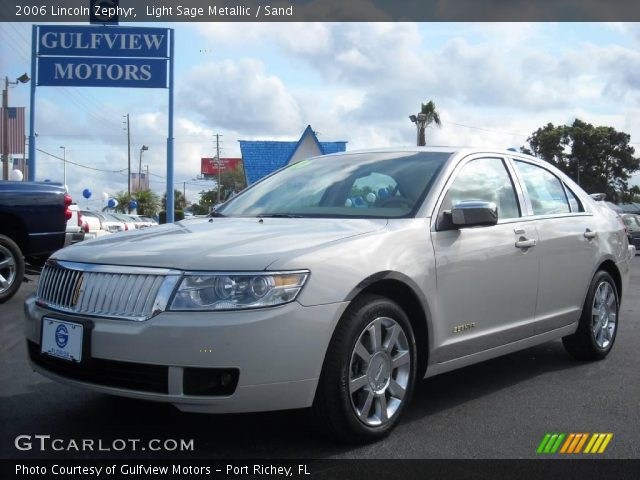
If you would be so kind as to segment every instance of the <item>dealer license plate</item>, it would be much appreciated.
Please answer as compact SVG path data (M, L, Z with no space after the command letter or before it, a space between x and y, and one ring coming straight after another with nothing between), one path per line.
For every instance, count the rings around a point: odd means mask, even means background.
M83 332L83 325L45 317L43 319L42 332L41 353L66 360L76 362L80 362L82 358Z

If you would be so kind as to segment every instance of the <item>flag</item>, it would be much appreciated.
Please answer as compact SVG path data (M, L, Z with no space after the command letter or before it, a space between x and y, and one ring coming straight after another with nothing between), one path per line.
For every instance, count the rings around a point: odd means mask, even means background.
M149 179L146 173L141 173L139 180L138 177L138 173L131 172L131 191L133 192L149 190Z
M8 147L6 151L9 155L24 154L25 138L25 107L10 107L6 109L0 107L0 153L5 153L4 139L5 140L4 130L5 126L3 122L7 121L7 133Z

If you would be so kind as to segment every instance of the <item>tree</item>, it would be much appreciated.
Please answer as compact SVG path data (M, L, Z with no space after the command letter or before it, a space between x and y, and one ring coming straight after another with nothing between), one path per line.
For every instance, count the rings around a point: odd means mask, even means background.
M222 172L221 177L220 202L226 201L234 194L246 188L246 178L241 164L238 169L227 172ZM193 214L208 214L211 207L218 204L218 187L212 189L199 192L200 196L200 202L191 206Z
M420 112L416 115L410 116L410 119L416 124L418 131L418 146L426 146L426 129L429 125L434 124L438 127L441 127L441 121L439 113L437 110L434 102L430 100L426 104L422 102Z
M114 198L119 204L113 209L119 213L128 213L129 209L129 204L132 197L127 193L129 192L121 191L115 194Z
M152 216L158 212L159 206L159 196L150 190L146 190L130 194L129 196L128 192L122 191L119 192L113 197L117 200L118 204L114 209L117 213L129 213L130 209L129 207L131 200L135 200L138 205L136 210L139 215Z
M182 191L178 190L179 189L174 189L174 204L175 210L184 210L186 207L186 199ZM165 191L162 198L162 209L166 211L167 196Z
M627 200L640 192L636 187L629 188L628 181L632 173L640 168L640 158L634 157L635 149L629 145L630 135L608 126L594 126L576 118L572 124L555 126L551 122L537 130L528 139L530 149L522 147L523 152L532 154L545 160L560 169L590 193L606 193L608 199L615 201Z
M140 191L135 194L135 198L138 204L137 211L139 215L152 216L158 212L160 204L160 200L157 194L150 190L143 190L145 191Z

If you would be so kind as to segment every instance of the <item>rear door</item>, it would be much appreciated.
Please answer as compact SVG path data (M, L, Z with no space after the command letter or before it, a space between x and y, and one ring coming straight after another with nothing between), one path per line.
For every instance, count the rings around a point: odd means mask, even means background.
M533 336L533 327L538 279L537 233L534 225L522 217L522 193L505 158L500 157L474 156L462 160L441 195L432 228L432 241L436 260L438 317L443 320L435 327L436 361L443 362ZM498 207L498 225L457 229L448 226L445 220L448 211L458 202L476 200L495 202Z
M578 320L596 261L599 239L593 216L585 210L579 199L559 177L544 167L524 160L514 159L514 165L527 200L527 217L535 224L539 237L538 251L540 259L540 276L536 309L535 333L538 334L568 325Z

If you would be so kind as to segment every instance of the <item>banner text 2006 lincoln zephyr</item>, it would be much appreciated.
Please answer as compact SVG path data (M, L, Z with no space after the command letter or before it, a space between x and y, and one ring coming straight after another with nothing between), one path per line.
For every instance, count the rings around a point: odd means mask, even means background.
M173 403L183 411L216 413L261 411L313 407L323 427L334 437L350 441L372 441L389 433L398 423L418 380L561 337L568 353L580 360L603 360L612 349L618 328L621 297L627 285L634 248L629 245L622 220L612 211L594 200L569 178L545 162L510 151L433 148L414 148L355 152L312 158L290 165L246 189L207 218L189 220L80 243L55 253L47 262L36 293L26 301L26 336L32 368L57 381L105 393Z

